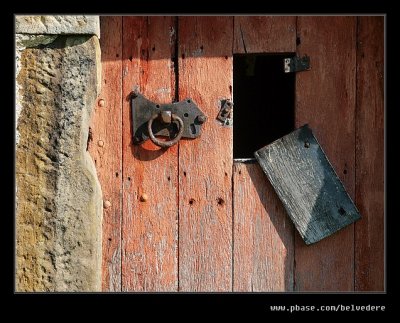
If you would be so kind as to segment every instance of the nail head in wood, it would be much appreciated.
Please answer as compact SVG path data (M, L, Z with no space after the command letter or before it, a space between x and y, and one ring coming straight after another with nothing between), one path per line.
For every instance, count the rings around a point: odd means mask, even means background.
M111 202L107 200L103 202L103 207L106 209L110 207L111 207Z

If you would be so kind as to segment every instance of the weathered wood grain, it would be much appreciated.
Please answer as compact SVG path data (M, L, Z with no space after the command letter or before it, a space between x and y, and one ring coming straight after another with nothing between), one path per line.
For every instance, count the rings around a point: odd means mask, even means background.
M98 99L104 99L104 106L97 106L92 125L93 138L88 148L96 163L105 201L110 201L110 206L104 209L103 227L103 291L174 291L178 289L178 193L180 225L179 264L180 291L229 291L265 291L292 290L292 272L295 290L384 290L383 231L383 39L383 17L359 17L358 37L361 42L356 53L356 17L180 17L180 99L191 96L209 118L204 126L202 136L195 140L183 140L180 144L179 179L178 183L178 148L174 147L165 152L148 142L141 148L132 146L129 102L127 98L133 86L138 86L143 94L154 101L171 102L174 95L175 77L171 60L175 41L173 17L125 17L122 49L122 17L101 17L101 39L103 74L102 92ZM216 120L219 99L232 97L232 47L234 53L293 52L296 35L291 26L297 18L297 54L310 54L312 70L296 74L296 127L308 122L351 197L355 198L363 219L353 225L311 246L306 246L299 235L295 233L295 252L290 247L293 228L286 215L282 218L283 207L277 204L278 199L265 177L255 165L235 164L234 169L234 201L231 196L232 128L222 128ZM234 250L232 255L232 201L236 213L233 226ZM356 65L358 66L357 108L355 117ZM121 216L123 216L123 245L121 249ZM147 202L140 202L142 196L147 194ZM123 184L124 198L122 206L121 188ZM292 260L295 253L295 270Z
M100 41L101 51L102 76L101 93L97 100L91 126L92 139L89 143L89 151L95 163L98 176L101 185L103 196L103 202L105 206L103 210L103 246L102 287L103 291L121 291L121 227L122 205L122 99L121 95L122 87L121 67L122 63L122 17L101 17L100 21L101 27L101 36Z
M257 163L248 164L235 162L233 167L234 233L234 280L233 291L246 292L289 291L293 290L293 276L294 228L271 184Z
M235 54L240 53L268 53L291 52L296 51L296 16L236 16L234 19L234 42L233 51Z
M356 17L328 17L297 17L298 54L302 55L307 54L311 59L311 70L296 74L296 126L298 127L308 123L352 199L355 197L355 124L354 117L355 113L356 55ZM295 235L295 289L302 291L349 291L354 290L354 225L350 225L337 233L311 246L307 246L298 234Z
M179 144L179 290L184 291L230 291L232 287L232 187L232 127L223 127L216 119L221 99L231 98L231 92L233 73L232 60L233 24L232 17L179 17L179 96L181 100L190 96L209 119L204 125L200 138L193 140L181 140Z
M355 289L359 291L384 291L384 156L384 17L358 17L357 81L356 140L356 202L364 219L355 225Z
M258 165L234 163L234 183L233 187L234 199L234 258L233 263L234 291L288 291L293 290L294 236L294 228L273 188ZM274 17L236 16L234 20L234 53L265 53L296 52L296 17ZM234 83L234 91L241 91L240 87L236 89Z
M176 291L178 284L177 240L178 228L177 224L178 210L178 164L177 145L167 150L161 149L149 141L140 146L133 145L132 140L131 113L129 95L134 86L150 100L165 103L172 102L174 97L175 79L172 59L175 41L174 17L123 17L123 24L123 193L123 216L122 237L123 241L122 266L122 291Z
M321 240L359 219L359 213L333 169L308 125L302 127L255 152L255 157L277 193L294 224L306 244L311 244Z

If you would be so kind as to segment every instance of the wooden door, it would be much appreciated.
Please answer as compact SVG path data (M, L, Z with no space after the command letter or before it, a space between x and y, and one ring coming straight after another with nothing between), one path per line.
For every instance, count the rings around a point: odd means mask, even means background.
M383 228L383 17L159 17L101 17L102 87L92 124L93 141L89 149L95 161L103 192L104 205L103 224L103 291L327 291L384 290ZM272 187L257 164L233 161L233 126L223 126L216 119L222 99L233 99L234 84L233 73L234 54L287 53L308 54L311 58L312 70L296 75L295 127L309 123L346 188L360 209L362 220L312 246L306 246L295 230ZM133 145L129 95L135 87L150 100L164 103L191 97L208 117L199 139L182 141L167 150L158 148L149 141L140 146Z

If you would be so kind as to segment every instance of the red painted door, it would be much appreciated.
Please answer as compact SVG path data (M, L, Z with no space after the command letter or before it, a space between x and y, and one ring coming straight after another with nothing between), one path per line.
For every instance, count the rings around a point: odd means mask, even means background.
M383 225L383 17L115 17L101 17L102 87L92 124L93 141L89 148L95 161L103 192L104 205L103 224L103 291L325 291L384 290ZM233 74L234 54L287 53L308 54L311 58L312 71L296 74L295 113L295 127L309 123L349 193L360 209L362 220L312 246L306 246L294 229L282 205L257 163L247 164L233 160L233 133L235 126L226 127L216 120L222 99L233 99L234 83ZM201 138L182 141L165 151L149 141L140 146L133 145L129 94L135 87L149 99L163 104L191 97L208 118L202 129Z

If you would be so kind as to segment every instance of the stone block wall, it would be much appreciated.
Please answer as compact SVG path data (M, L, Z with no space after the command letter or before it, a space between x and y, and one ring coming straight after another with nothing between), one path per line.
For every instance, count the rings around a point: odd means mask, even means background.
M100 77L99 16L16 16L16 196L16 291L101 291L101 251L102 195L94 164L87 150L90 117L99 91Z

